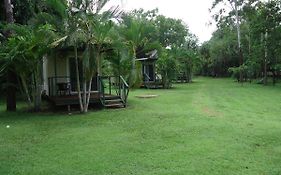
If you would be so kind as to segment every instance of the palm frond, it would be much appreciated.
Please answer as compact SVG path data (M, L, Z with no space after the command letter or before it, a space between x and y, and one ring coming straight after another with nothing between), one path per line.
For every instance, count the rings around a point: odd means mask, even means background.
M64 0L46 0L45 3L46 1L46 6L50 9L51 9L61 18L66 18L66 16L67 2Z
M57 47L60 43L64 42L68 37L69 36L65 36L56 40L52 43L49 45L53 48Z

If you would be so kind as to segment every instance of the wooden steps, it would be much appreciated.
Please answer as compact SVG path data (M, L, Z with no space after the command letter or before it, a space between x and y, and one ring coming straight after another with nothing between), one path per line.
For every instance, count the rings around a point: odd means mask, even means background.
M109 98L109 97L105 99L104 103L104 107L109 108L122 108L126 107L126 105L120 97L112 96L112 98Z

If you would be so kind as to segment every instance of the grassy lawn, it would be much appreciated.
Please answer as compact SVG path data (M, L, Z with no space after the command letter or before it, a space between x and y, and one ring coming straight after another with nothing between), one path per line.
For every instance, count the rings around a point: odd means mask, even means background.
M245 84L243 87L229 79L197 78L193 84L177 85L172 90L136 90L130 93L129 105L127 109L97 111L84 115L46 114L31 114L23 112L13 113L6 113L2 102L0 112L0 174L7 175L11 174L30 175L50 174L55 175L99 175L116 174L120 175L133 174L139 174L143 175L158 174L176 175L183 174L265 174L274 175L281 174L281 86L272 87L252 84ZM155 94L160 96L152 99L139 99L134 96L142 94ZM10 124L10 128L5 127Z

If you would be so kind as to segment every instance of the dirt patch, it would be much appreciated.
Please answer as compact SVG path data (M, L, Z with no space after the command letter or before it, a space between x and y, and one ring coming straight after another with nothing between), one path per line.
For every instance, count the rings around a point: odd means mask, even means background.
M211 109L208 107L204 107L202 110L203 113L207 115L209 116L207 117L221 117L222 115L223 114L215 110Z

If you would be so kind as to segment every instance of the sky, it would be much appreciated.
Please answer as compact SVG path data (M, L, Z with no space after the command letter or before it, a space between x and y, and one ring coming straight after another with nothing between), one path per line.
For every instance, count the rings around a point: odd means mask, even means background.
M210 12L209 14L209 9L212 5L213 0L123 0L122 9L126 11L130 11L136 9L142 8L146 10L151 10L157 8L159 9L159 13L168 17L176 18L181 19L188 25L191 32L196 35L201 43L210 39L212 35L216 28L215 25L208 25L212 20ZM121 0L111 0L110 4L115 4L120 3Z

